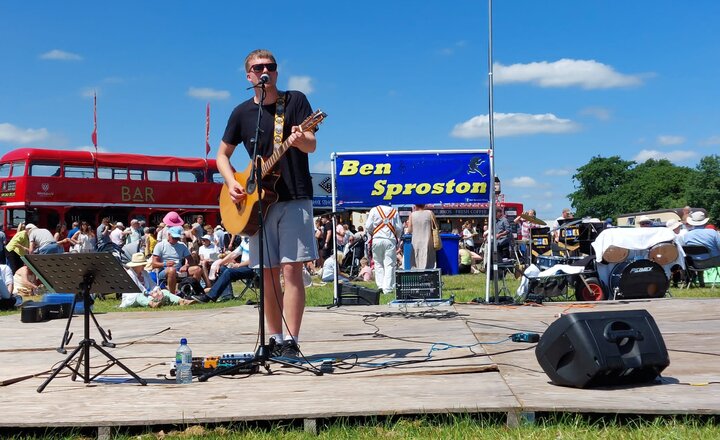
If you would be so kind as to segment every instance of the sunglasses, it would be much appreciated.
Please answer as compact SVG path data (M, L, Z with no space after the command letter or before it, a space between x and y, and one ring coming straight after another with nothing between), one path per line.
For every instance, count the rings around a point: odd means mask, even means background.
M262 72L266 67L269 72L275 72L277 69L277 63L268 63L264 64L259 64L251 65L250 70L257 73Z

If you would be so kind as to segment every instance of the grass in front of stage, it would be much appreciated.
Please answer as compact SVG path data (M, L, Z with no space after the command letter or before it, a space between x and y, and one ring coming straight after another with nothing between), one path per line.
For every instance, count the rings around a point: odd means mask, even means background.
M486 280L485 274L442 276L443 290L443 298L448 298L453 294L456 302L470 302L477 298L484 299ZM135 308L118 308L120 301L109 296L104 300L97 300L93 309L96 313L125 311L158 310L184 310L188 308L220 308L245 304L248 300L257 302L257 296L253 293L246 292L244 296L238 300L233 300L217 303L197 304L189 306L167 306L157 309ZM312 287L307 288L307 306L320 306L332 304L333 300L333 283L321 284L316 276ZM677 298L709 298L720 297L720 285L712 289L708 283L706 288L692 287L688 289L670 287L670 295ZM518 287L520 280L508 275L506 279L506 284L509 291L514 293ZM394 295L381 295L380 301L383 305L395 299ZM356 282L358 284L375 289L375 282ZM237 283L234 287L235 291L240 292L243 287L241 283ZM0 312L0 316L20 312L16 311ZM39 301L40 297L31 297L30 300ZM493 294L493 287L491 283L491 297Z
M716 419L698 416L676 417L621 418L586 415L538 415L534 421L515 428L506 427L504 418L486 414L452 414L399 417L342 419L323 422L318 421L317 433L304 432L302 421L288 422L253 423L242 425L192 426L182 429L169 427L163 430L132 432L119 432L111 437L117 440L188 439L220 440L226 439L267 440L272 439L312 440L439 439L517 439L554 440L559 438L616 440L621 439L636 440L671 439L715 439L720 437L720 428ZM42 438L47 439L83 439L92 438L78 430L67 433L44 433L29 437L10 437L10 439Z

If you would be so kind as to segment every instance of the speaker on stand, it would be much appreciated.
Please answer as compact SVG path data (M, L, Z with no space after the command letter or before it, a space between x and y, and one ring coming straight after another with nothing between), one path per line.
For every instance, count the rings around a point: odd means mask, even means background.
M662 337L652 316L645 310L628 310L626 311L607 311L567 314L552 323L544 333L535 350L536 357L540 365L554 384L582 388L653 382L670 363L668 353Z

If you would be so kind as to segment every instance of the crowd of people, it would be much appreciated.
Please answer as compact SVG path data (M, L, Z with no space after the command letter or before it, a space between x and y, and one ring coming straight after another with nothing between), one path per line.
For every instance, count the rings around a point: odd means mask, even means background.
M65 224L58 224L54 232L31 223L18 225L17 233L7 242L4 233L0 238L3 244L0 262L0 270L7 283L0 290L2 300L11 298L19 304L17 297L32 296L44 293L44 287L32 271L25 264L21 257L28 254L55 254L66 253L113 252L125 266L129 275L139 287L141 294L123 294L122 306L145 306L156 307L166 304L184 305L226 298L232 293L230 283L243 278L252 278L256 275L248 268L249 254L247 237L233 236L225 231L222 225L213 226L205 224L203 215L194 216L193 223L187 223L176 211L170 211L157 226L147 226L143 219L132 219L127 227L121 222L113 222L104 217L96 228L85 220L74 222L69 230ZM245 267L241 274L238 267Z

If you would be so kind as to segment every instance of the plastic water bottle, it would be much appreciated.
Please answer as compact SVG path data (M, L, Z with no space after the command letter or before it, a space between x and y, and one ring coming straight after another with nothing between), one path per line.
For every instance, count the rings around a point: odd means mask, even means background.
M192 382L192 352L187 343L187 338L182 338L179 346L176 352L176 384L188 384Z

